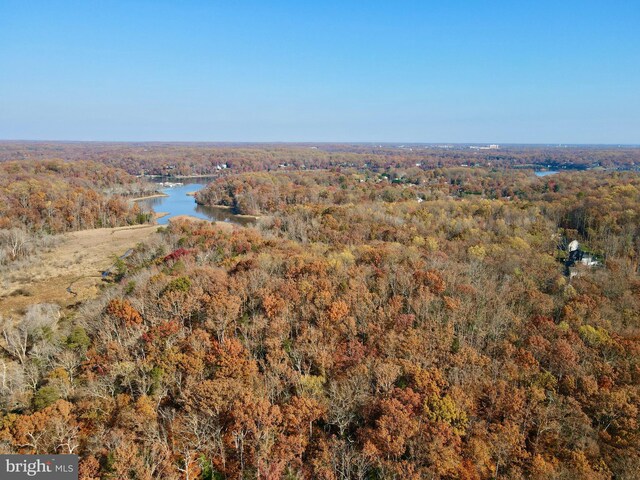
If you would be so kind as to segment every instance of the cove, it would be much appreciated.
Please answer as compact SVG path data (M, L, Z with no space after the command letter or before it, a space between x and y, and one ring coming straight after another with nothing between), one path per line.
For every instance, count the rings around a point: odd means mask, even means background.
M168 214L156 220L159 225L166 225L171 218L182 215L187 215L205 220L227 222L243 226L253 225L257 220L253 217L236 215L230 208L198 205L191 194L200 190L206 186L202 178L182 178L180 179L163 179L164 181L174 183L183 183L183 185L162 188L158 190L168 196L143 199L138 201L143 210L148 211L163 212Z

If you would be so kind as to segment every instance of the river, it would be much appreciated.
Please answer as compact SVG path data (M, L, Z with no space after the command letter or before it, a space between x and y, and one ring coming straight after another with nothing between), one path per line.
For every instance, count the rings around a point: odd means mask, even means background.
M256 221L254 217L241 216L234 214L230 208L202 206L196 203L194 197L188 194L198 191L206 186L204 178L187 178L183 179L164 179L165 181L182 183L184 185L167 188L161 188L160 191L168 196L143 199L138 201L143 210L151 210L157 212L168 213L157 220L157 224L166 225L171 218L182 215L186 215L212 221L222 221L236 224L244 226L253 225Z

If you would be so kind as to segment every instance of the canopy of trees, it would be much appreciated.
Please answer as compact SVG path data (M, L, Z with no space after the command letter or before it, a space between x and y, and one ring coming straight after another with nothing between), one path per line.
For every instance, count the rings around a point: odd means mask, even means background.
M99 164L83 162L43 161L39 162L12 162L0 164L0 229L12 227L23 226L32 231L45 231L52 233L91 228L116 226L124 224L139 223L140 210L136 205L129 202L121 195L136 194L155 189L151 185L139 182L124 171Z
M640 469L640 279L638 275L640 208L640 177L633 173L571 172L538 179L529 171L450 168L430 169L394 167L383 171L344 168L328 170L225 175L198 195L198 201L263 215L256 228L223 229L208 222L173 222L156 241L138 247L124 262L121 279L95 300L68 314L50 305L33 306L17 323L4 326L0 367L0 450L9 453L77 453L81 459L81 479L166 479L634 479ZM603 257L603 265L568 279L556 258L561 237L574 237Z
M63 158L69 160L90 160L121 168L134 175L181 175L224 174L227 170L235 173L282 169L296 170L341 167L354 167L378 170L389 167L406 168L418 165L422 168L457 166L532 167L559 169L605 168L610 169L637 169L640 162L640 149L629 147L580 147L506 146L496 150L471 150L468 145L451 145L444 149L429 145L313 144L236 144L176 143L97 143L0 142L0 161Z

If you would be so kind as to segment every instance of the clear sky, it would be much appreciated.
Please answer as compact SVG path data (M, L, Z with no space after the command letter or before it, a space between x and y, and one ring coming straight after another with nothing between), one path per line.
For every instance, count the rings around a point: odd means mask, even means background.
M0 139L216 141L349 141L552 143L640 143L640 0L539 0L442 0L436 1L368 0L284 1L96 0L68 1L0 0Z

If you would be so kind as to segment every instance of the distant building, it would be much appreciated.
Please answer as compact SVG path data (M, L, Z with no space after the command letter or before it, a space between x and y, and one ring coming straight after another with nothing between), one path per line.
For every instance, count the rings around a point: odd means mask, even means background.
M496 150L500 148L501 147L497 144L491 144L487 146L472 146L468 147L471 149L478 150Z

